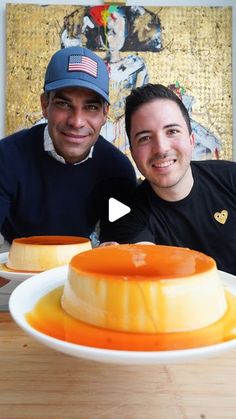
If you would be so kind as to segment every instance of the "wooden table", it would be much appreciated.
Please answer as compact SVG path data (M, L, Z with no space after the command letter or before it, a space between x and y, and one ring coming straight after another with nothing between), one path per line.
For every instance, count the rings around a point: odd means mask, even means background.
M192 363L171 365L130 366L107 364L92 362L62 354L42 345L25 334L13 321L8 312L0 312L0 419L32 419L36 418L55 419L163 419L236 419L236 349L215 358L208 359Z

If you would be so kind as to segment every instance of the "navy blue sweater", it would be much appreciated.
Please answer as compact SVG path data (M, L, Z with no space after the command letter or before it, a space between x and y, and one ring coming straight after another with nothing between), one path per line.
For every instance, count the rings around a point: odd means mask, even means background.
M109 196L126 202L131 192L137 184L133 168L128 158L110 143L100 136L94 148L93 157L78 165L64 164L56 160L44 151L43 142L44 124L39 124L29 129L18 132L0 141L0 227L2 235L10 242L15 238L33 235L77 235L89 237L97 221L107 217Z

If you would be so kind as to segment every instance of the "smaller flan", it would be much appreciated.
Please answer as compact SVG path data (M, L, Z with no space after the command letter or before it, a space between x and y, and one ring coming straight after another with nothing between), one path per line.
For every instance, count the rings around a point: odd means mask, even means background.
M206 327L218 321L226 313L227 305L225 294L214 259L202 253L181 247L141 244L102 247L81 253L73 257L69 265L69 269L61 301L64 311L73 317L88 324L117 331L139 333L162 333L191 331Z
M10 270L29 272L40 272L57 267L62 266L69 263L72 257L81 252L91 249L91 243L89 239L83 237L73 236L31 236L29 237L18 238L14 239L10 248L8 258L6 265Z

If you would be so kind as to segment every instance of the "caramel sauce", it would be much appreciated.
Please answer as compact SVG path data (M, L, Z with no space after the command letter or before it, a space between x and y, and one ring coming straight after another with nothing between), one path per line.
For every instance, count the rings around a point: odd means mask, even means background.
M98 348L134 351L161 351L187 349L208 346L231 340L236 338L236 296L226 290L226 296L228 305L228 309L225 315L217 322L205 328L189 332L148 334L116 332L109 330L95 327L81 322L73 318L64 312L61 306L61 298L64 286L61 286L52 291L41 298L30 312L26 314L26 318L29 324L35 329L51 337L67 342Z
M81 243L85 243L90 240L84 237L76 236L55 236L51 235L53 236L34 236L18 238L14 239L14 243L26 244L35 245L65 245Z
M81 253L73 257L71 261L71 266L77 271L79 276L86 272L91 277L96 276L96 278L102 277L102 278L111 276L119 280L125 278L129 280L136 280L138 276L144 279L153 280L189 277L198 273L207 272L216 266L214 260L210 257L202 253L188 249L179 247L174 247L166 246L158 245L152 246L145 244L136 244L134 245L126 245L112 246L96 248L91 251Z

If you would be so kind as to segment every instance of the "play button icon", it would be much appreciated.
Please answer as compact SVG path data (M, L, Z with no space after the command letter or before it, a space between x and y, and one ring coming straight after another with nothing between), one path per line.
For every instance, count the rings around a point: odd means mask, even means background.
M128 206L113 198L110 198L109 201L109 221L112 222L113 222L127 214L131 211L129 207Z

